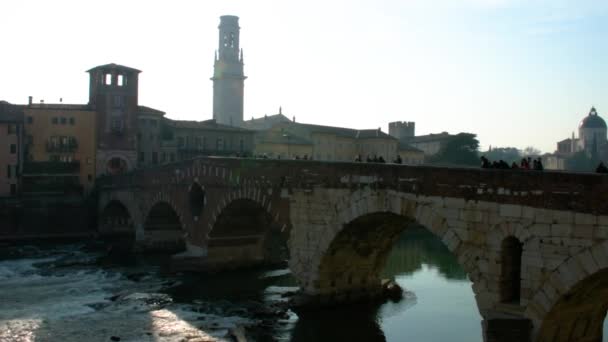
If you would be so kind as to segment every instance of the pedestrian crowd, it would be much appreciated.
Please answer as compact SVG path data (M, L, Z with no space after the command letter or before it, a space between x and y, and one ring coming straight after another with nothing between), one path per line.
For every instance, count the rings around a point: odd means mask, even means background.
M543 171L544 169L541 158L540 157L533 159L530 157L526 157L522 158L519 164L516 162L512 162L510 166L508 163L503 160L496 161L490 162L485 156L481 156L481 167L487 169L517 169L528 170Z

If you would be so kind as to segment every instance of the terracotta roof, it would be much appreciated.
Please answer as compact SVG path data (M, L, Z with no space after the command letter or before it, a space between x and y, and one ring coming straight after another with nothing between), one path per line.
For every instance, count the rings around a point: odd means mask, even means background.
M20 107L9 103L5 101L0 101L0 122L23 122L23 113Z
M138 113L141 114L148 114L164 116L166 113L160 110L155 109L150 107L142 106L138 106Z
M311 141L300 136L291 134L287 132L267 131L263 131L256 134L256 141L259 143L284 144L295 145L313 145L312 141Z
M196 121L176 120L166 119L166 123L170 126L175 128L192 129L205 129L212 130L233 131L237 131L247 133L254 133L253 131L246 129L238 127L231 126L219 124L213 119L204 121Z
M341 137L366 139L367 138L376 138L397 139L377 129L366 129L360 130L348 128L328 126L310 124L296 123L290 121L289 123L284 123L286 129L304 130L313 133L319 133L336 135Z
M402 151L407 151L424 153L423 151L406 143L400 142L399 145L399 150Z
M291 122L291 120L282 114L277 114L273 115L266 115L263 117L247 120L243 122L243 126L249 129L260 130L268 128L278 123L287 122Z
M97 66L89 70L87 70L87 72L91 72L96 70L99 69L117 69L132 72L140 73L142 71L133 68L113 63L109 63L111 64L108 64Z
M87 104L79 104L49 103L34 103L30 105L19 105L24 109L37 109L44 110L42 109L64 110L69 110L90 111L94 110Z
M416 136L405 139L404 140L403 138L404 142L411 144L412 143L419 143L437 141L444 141L454 136L445 132L441 132L443 133L436 134L432 134Z

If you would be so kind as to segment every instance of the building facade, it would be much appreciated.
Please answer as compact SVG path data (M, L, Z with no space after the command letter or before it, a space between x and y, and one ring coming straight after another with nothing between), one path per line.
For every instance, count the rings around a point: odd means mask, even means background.
M23 114L20 108L0 100L0 197L13 197L18 195L20 191L20 179L22 171L23 157Z
M219 45L214 62L214 74L211 79L213 82L213 118L218 124L230 126L241 126L243 123L244 101L244 68L243 53L240 47L240 29L238 21L239 17L227 15L220 17L219 34Z
M250 156L253 154L254 136L254 132L243 128L218 124L215 120L199 121L165 120L163 123L165 132L168 132L163 142L164 146L175 149L176 153L176 160L180 161L197 157L198 156Z
M543 160L547 169L563 170L566 169L566 160L575 154L583 151L587 156L602 160L608 160L608 131L606 123L603 118L599 115L595 107L592 107L587 115L580 122L578 128L578 139L573 131L571 137L557 142L556 150L553 154L544 156Z
M44 169L54 169L58 167L49 166L55 163L63 163L65 167L60 169L69 170L69 177L76 179L73 183L80 184L86 194L93 188L96 175L96 148L97 144L96 133L96 112L89 109L88 105L46 104L42 103L23 106L25 125L26 171L23 176L29 192L44 180L35 178L44 178L48 176ZM41 163L46 166L35 167L34 163Z
M107 64L90 69L89 107L97 113L97 141L96 170L98 175L109 174L118 174L134 169L137 165L137 136L138 130L137 126L138 102L138 80L139 70L115 64Z
M298 123L290 121L288 122L279 122L267 130L259 131L256 136L255 154L275 158L292 159L303 158L324 161L340 161L351 162L360 157L365 161L367 157L374 158L382 157L387 163L395 160L398 154L398 140L383 132L379 129L369 129L359 130L347 128Z

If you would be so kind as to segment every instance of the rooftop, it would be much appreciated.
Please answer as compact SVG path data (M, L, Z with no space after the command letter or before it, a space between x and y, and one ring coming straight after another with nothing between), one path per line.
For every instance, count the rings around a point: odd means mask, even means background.
M5 101L0 101L0 122L23 122L23 113L20 107L11 104Z
M140 70L125 66L113 63L109 63L111 64L107 64L98 66L86 71L89 72L95 71L99 69L104 70L120 70L130 72L140 73L141 71Z

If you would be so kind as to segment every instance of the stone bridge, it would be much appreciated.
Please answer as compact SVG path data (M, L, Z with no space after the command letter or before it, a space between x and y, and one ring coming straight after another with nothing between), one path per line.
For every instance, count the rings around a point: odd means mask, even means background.
M484 340L489 341L601 341L604 320L608 306L608 177L594 174L446 168L358 163L336 163L218 158L202 158L99 180L99 231L104 234L131 234L140 248L174 250L174 258L191 268L235 267L268 261L281 237L287 241L289 265L303 292L311 301L330 302L350 301L377 294L380 287L380 273L393 244L403 231L413 224L424 226L444 243L467 273L481 314L484 318Z

